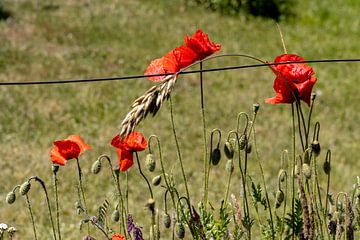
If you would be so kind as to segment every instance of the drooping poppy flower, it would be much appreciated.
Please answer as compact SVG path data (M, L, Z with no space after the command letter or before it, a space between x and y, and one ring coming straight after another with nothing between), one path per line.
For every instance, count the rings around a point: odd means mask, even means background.
M68 160L75 158L78 158L83 152L92 148L92 147L84 142L82 138L78 135L70 135L69 137L63 140L56 141L53 143L54 145L50 152L50 157L52 162L59 165L64 166Z
M161 74L172 73L176 73L181 69L186 67L190 65L196 61L201 60L220 50L221 46L220 44L216 44L209 39L208 35L204 33L200 28L189 38L186 34L184 38L186 45L182 45L170 51L161 58L156 59L151 62L145 71L145 75ZM154 81L161 81L167 76L156 76L152 77L149 77L149 80Z
M112 140L110 144L116 148L117 148L118 162L121 171L127 171L133 164L133 152L137 152L145 150L147 146L147 142L145 138L141 133L134 131L133 131L123 139L118 135L116 135Z
M112 240L125 240L126 239L125 236L121 235L123 234L116 233L112 235Z
M315 73L312 67L307 65L304 63L292 63L288 64L283 64L271 66L276 76L273 87L276 93L275 97L267 99L266 98L266 102L271 104L288 103L292 103L296 100L295 97L305 102L310 105L311 92L313 87L317 80L317 78L313 77ZM275 63L280 62L287 62L304 61L303 57L293 54L284 54L275 58Z

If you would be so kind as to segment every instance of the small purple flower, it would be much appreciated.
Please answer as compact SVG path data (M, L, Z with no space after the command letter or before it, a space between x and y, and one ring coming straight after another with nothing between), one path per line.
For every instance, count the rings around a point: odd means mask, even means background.
M142 234L140 227L137 225L135 226L134 227L133 236L133 240L144 240Z
M128 213L127 218L127 231L129 235L132 231L133 231L135 226L134 225L133 219L130 213L129 215Z

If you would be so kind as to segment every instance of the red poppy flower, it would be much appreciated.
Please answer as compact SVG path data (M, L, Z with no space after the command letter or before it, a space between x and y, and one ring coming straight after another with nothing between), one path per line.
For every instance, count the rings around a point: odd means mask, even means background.
M144 75L162 74L171 73L176 73L181 69L186 67L190 65L196 61L201 60L209 56L220 49L221 45L215 43L209 40L208 35L204 33L200 29L194 34L190 38L185 34L185 45L182 45L170 51L163 57L152 61L147 68ZM149 77L149 80L154 81L161 81L167 76L157 76L153 77Z
M124 236L121 234L115 233L117 234L113 234L112 236L112 240L125 240L125 236Z
M83 152L92 148L89 144L88 146L79 135L70 135L69 137L63 140L56 141L53 143L54 145L50 152L50 157L52 162L59 165L63 166L65 165L67 160L75 158L78 158Z
M118 159L118 163L121 171L126 171L132 166L134 162L133 161L133 152L131 152L118 148L117 151Z
M112 139L111 144L113 146L117 148L118 148L132 152L136 152L145 150L147 146L147 142L145 138L141 133L134 131L133 131L123 139L121 139L119 135L117 135Z
M313 77L315 73L312 67L307 65L304 63L300 63L296 64L294 63L292 64L284 64L272 66L272 68L276 76L273 87L276 93L275 97L267 99L266 98L266 102L271 104L288 103L293 103L295 100L294 96L302 100L310 105L311 92L313 87L317 80L317 78ZM284 54L275 58L275 63L280 62L287 62L304 61L303 58L294 54Z

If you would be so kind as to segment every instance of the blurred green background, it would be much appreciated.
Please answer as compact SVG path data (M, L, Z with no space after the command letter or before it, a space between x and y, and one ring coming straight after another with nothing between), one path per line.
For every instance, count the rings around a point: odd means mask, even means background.
M173 48L183 43L183 35L193 33L199 28L203 29L213 41L222 45L221 53L238 53L249 54L268 61L283 53L280 37L274 21L245 14L226 15L183 0L117 0L93 1L89 0L35 1L18 1L3 1L3 6L13 16L0 22L0 81L43 81L53 79L91 78L142 74L151 60L160 57ZM108 154L115 159L115 150L108 144L117 131L133 100L155 84L145 79L76 84L35 86L0 86L0 182L0 221L16 227L20 232L18 239L32 239L31 226L24 199L20 197L14 205L7 205L4 200L6 195L16 184L20 184L34 174L44 179L51 189L51 165L49 154L53 141L66 138L69 134L79 134L95 149L84 154L80 160L85 172L86 188L91 213L95 214L97 208L105 198L113 200L113 188L110 172L106 170L95 176L89 173L92 162L101 154ZM205 73L205 101L208 132L214 128L220 128L224 135L236 127L236 115L242 111L251 112L252 104L258 102L261 106L257 126L258 149L265 168L266 179L270 187L272 200L279 168L282 149L291 149L291 109L289 105L266 105L263 100L274 95L272 87L274 76L272 72L264 68ZM320 142L323 150L318 161L323 161L326 149L331 148L333 153L332 192L349 191L359 172L359 133L360 109L359 105L360 63L317 63L312 65L318 78L314 91L319 92L312 120L321 122ZM356 0L337 0L331 1L306 0L292 2L290 16L280 21L288 52L300 55L307 59L350 58L360 57L359 41L360 37L360 2ZM192 196L195 201L201 200L202 190L202 133L198 74L180 76L173 94L175 120ZM78 223L81 219L75 212L77 174L75 161L70 162L59 171L63 235L68 239L78 239L86 234L78 230ZM155 118L148 117L138 128L146 137L156 133L161 138L166 168L174 174L177 184L183 189L172 133L168 104L164 105ZM130 171L130 208L136 222L143 226L149 221L143 206L147 200L145 183L140 181L140 176L135 166ZM42 240L50 238L50 230L47 218L44 214L45 203L39 187L34 185L30 195ZM226 178L224 159L211 173L210 201L215 204L223 197ZM205 63L204 68L255 63L249 60L236 58L227 58ZM256 176L260 172L252 155L249 164L251 175ZM239 175L236 171L231 191L239 196ZM162 190L156 189L159 209ZM159 169L153 174L146 173L150 178L159 173ZM141 153L143 160L146 153Z

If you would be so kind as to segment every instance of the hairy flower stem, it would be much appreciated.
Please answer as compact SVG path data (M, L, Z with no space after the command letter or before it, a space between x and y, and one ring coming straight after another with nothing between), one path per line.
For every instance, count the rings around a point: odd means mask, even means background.
M30 177L28 181L30 182L33 179L39 183L43 189L45 194L47 205L49 213L49 216L51 223L53 235L53 239L55 240L57 239L56 234L55 228L53 220L52 212L50 203L49 198L49 197L46 186L43 180L40 178L36 176L32 176L34 177Z
M53 182L55 195L56 209L56 218L57 224L58 236L59 240L61 240L60 222L60 217L59 206L58 189L58 185L57 172L53 172Z
M37 239L37 234L35 224L33 213L31 203L29 199L28 194L26 194L26 197L27 205L31 219L34 236L34 239L37 240L38 238Z
M224 200L224 204L222 205L227 206L227 202L229 194L231 179L233 172L234 171L230 171L228 175L227 183L226 187L226 191Z
M292 187L291 208L291 212L292 216L294 216L295 200L295 175L296 157L296 146L295 127L295 118L294 109L294 105L292 102L291 106L292 120L292 147L293 159L292 169L291 183ZM296 239L295 238L295 233L296 232L292 231L292 240Z
M190 197L188 188L187 179L185 173L183 164L182 160L181 153L179 145L177 136L176 131L174 120L173 111L172 97L170 95L169 99L170 105L170 113L172 128L175 141L177 149L178 158L180 163L181 170L184 181L186 192L187 198L190 202Z
M137 163L139 171L139 172L143 178L146 182L149 190L151 199L153 199L154 198L152 189L150 184L147 178L142 171L139 159L138 154L139 153L135 152ZM151 225L152 233L154 233L155 217L155 213L154 209L151 209Z

